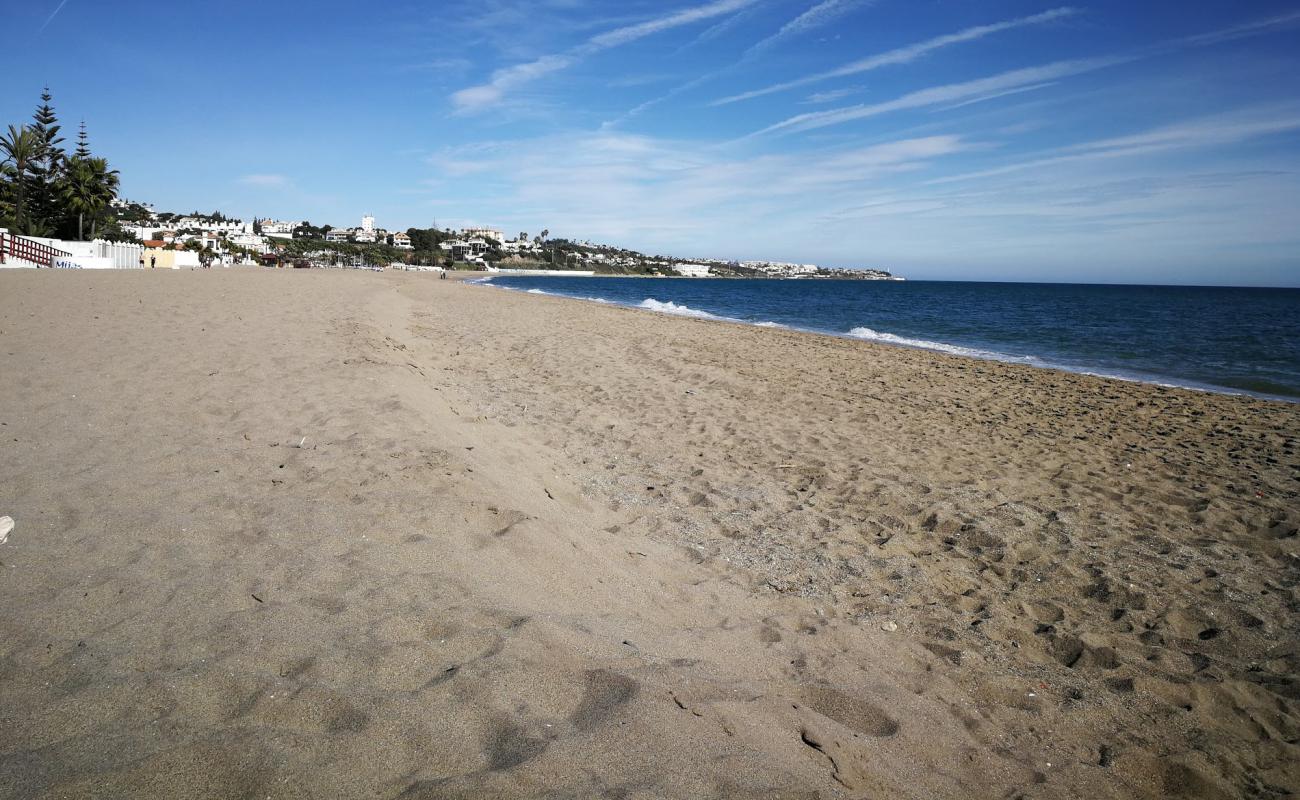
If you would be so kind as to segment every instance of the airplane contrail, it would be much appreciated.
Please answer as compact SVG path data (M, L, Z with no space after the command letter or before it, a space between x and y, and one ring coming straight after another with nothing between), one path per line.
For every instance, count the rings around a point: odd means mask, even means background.
M50 15L38 31L38 33L43 32L45 28L49 25L67 3L69 0L62 0Z

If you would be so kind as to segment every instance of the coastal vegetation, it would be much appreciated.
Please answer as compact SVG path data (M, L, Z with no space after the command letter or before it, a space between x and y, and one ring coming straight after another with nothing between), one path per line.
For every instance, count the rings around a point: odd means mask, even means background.
M120 240L133 238L120 229L111 205L118 195L119 175L106 159L92 153L84 121L80 126L75 147L71 153L67 152L60 122L47 88L29 124L10 124L0 135L0 226L24 235L82 240L88 238Z

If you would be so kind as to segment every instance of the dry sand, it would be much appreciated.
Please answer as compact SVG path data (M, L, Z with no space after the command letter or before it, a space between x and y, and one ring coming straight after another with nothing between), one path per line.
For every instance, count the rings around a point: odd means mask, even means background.
M1283 797L1300 790L1298 406L1165 389L778 330L749 328L435 280L433 275L306 271L12 272L0 274L0 513L17 521L0 557L0 795L7 797L529 797L958 798Z

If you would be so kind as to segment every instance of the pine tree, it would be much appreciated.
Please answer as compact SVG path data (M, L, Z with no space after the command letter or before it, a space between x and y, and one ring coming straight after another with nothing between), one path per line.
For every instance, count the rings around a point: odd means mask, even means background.
M65 167L66 155L62 147L64 139L59 135L61 128L52 105L49 90L46 86L41 95L41 102L33 116L33 129L40 140L38 157L34 161L30 170L30 185L28 192L32 222L39 227L53 229L61 223L60 203L58 186Z
M73 156L78 159L86 159L91 158L92 154L88 144L88 137L84 120L80 122L80 128L77 139L77 145Z

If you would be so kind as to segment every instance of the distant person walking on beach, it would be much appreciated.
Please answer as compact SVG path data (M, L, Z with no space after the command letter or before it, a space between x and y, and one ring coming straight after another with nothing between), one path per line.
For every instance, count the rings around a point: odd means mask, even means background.
M156 256L150 255L150 268L152 269L156 268Z

